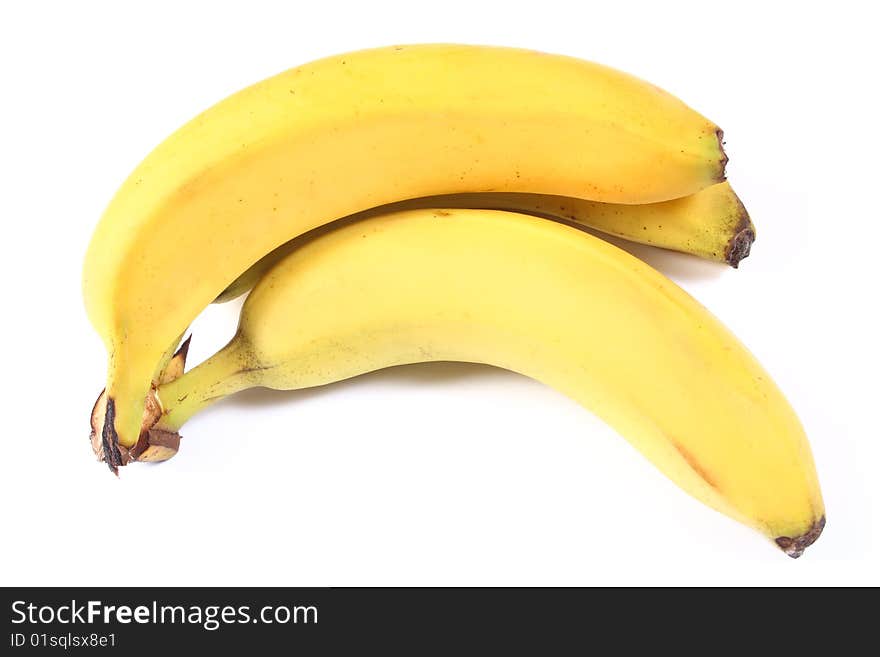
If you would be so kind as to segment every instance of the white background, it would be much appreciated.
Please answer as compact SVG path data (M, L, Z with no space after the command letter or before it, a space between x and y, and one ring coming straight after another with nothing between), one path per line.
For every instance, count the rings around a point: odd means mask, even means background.
M0 13L2 220L4 409L0 471L0 583L8 585L368 585L879 584L876 562L877 376L877 175L876 36L861 3L835 3L821 13L808 3L444 2L260 3L48 2L4 3ZM800 560L792 562L757 534L696 503L659 474L622 439L579 406L536 382L486 367L445 364L404 367L318 390L293 393L250 391L216 406L186 425L180 455L164 465L127 467L118 480L92 458L87 438L89 410L103 383L106 356L81 307L80 268L90 233L116 187L155 144L193 115L230 93L280 70L333 53L386 44L440 41L524 46L601 61L639 75L676 94L726 129L730 179L751 212L759 233L752 256L736 271L648 248L632 249L692 292L738 334L777 379L809 430L829 513L826 533ZM212 308L194 325L193 364L222 345L234 330L238 303Z

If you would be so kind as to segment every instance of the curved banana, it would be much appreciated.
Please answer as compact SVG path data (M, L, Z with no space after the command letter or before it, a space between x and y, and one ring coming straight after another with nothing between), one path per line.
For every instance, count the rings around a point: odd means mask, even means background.
M96 229L86 257L82 283L87 311L109 354L106 440L102 451L115 472L116 444L131 448L137 441L143 402L162 354L191 321L241 273L275 247L306 231L340 217L405 198L449 193L493 191L547 193L618 203L647 203L685 196L724 179L725 156L718 127L674 97L652 85L612 69L571 58L513 49L454 45L424 45L381 48L337 56L295 68L235 94L194 119L156 148L133 172L114 197Z
M554 219L570 221L636 242L692 254L711 261L723 262L735 268L749 253L756 234L748 213L728 182L722 182L688 196L668 201L641 205L611 204L561 196L519 193L474 193L424 197L391 204L360 213L360 218L409 209L444 207L449 208L499 209L521 212ZM295 248L294 239L266 255L240 276L214 300L216 304L230 301L249 291L267 271Z
M245 302L236 338L213 357L156 391L163 414L153 428L173 434L194 413L221 397L255 385L285 390L318 386L389 366L426 361L465 361L491 364L533 377L572 397L613 426L675 483L704 503L762 532L795 558L817 537L824 525L824 507L808 442L791 406L750 353L699 303L648 265L602 240L568 226L530 216L497 211L451 209L406 211L356 222L301 240L299 247L267 273Z

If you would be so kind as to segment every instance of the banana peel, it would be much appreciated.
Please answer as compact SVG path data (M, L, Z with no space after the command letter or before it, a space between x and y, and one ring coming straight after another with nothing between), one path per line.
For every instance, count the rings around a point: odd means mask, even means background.
M145 400L141 431L137 443L129 449L119 444L114 432L108 430L107 421L111 425L115 414L114 402L106 395L106 389L101 392L92 410L90 440L92 448L99 461L107 463L110 470L118 476L118 468L133 461L148 462L159 462L169 460L178 452L181 438L179 433L162 429L156 426L164 413L155 391L158 386L172 382L183 374L191 338L191 335L180 347L157 375Z

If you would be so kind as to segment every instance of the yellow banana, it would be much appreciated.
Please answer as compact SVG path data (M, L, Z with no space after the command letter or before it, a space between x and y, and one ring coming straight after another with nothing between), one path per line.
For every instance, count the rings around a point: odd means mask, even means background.
M162 417L152 428L174 434L190 416L215 400L251 386L296 389L327 384L384 367L424 361L462 361L492 364L538 379L575 399L613 426L675 483L702 502L762 532L795 558L819 536L825 521L824 507L808 441L792 408L752 355L699 303L648 265L606 242L565 225L530 216L490 210L412 210L349 223L304 239L258 283L245 303L236 337L212 358L155 391Z
M85 259L83 287L87 311L109 354L107 385L107 441L131 448L137 443L143 403L164 352L204 308L259 258L301 233L340 217L402 199L449 193L498 191L554 194L614 203L651 203L684 196L724 180L725 157L718 127L668 93L624 73L576 59L514 49L453 45L424 45L381 48L337 56L295 68L235 94L194 119L156 148L135 170L117 192L96 228ZM105 455L114 472L118 450L110 448Z
M570 221L636 242L692 254L708 260L722 262L736 268L741 260L748 256L756 232L748 213L728 182L722 182L688 196L668 201L641 205L611 204L560 196L519 193L474 193L424 197L386 205L358 214L361 218L409 209L442 207L448 208L503 209ZM287 255L296 246L293 240L266 255L235 280L214 302L221 303L234 299L250 290L268 270Z

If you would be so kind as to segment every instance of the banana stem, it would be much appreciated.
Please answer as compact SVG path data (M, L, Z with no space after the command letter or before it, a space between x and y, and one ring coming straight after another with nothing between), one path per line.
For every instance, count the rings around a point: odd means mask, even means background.
M239 391L252 387L259 369L248 365L249 360L242 346L242 341L236 337L221 350L207 360L173 381L160 385L155 392L162 409L162 416L156 427L164 430L176 432L195 414L213 403Z

